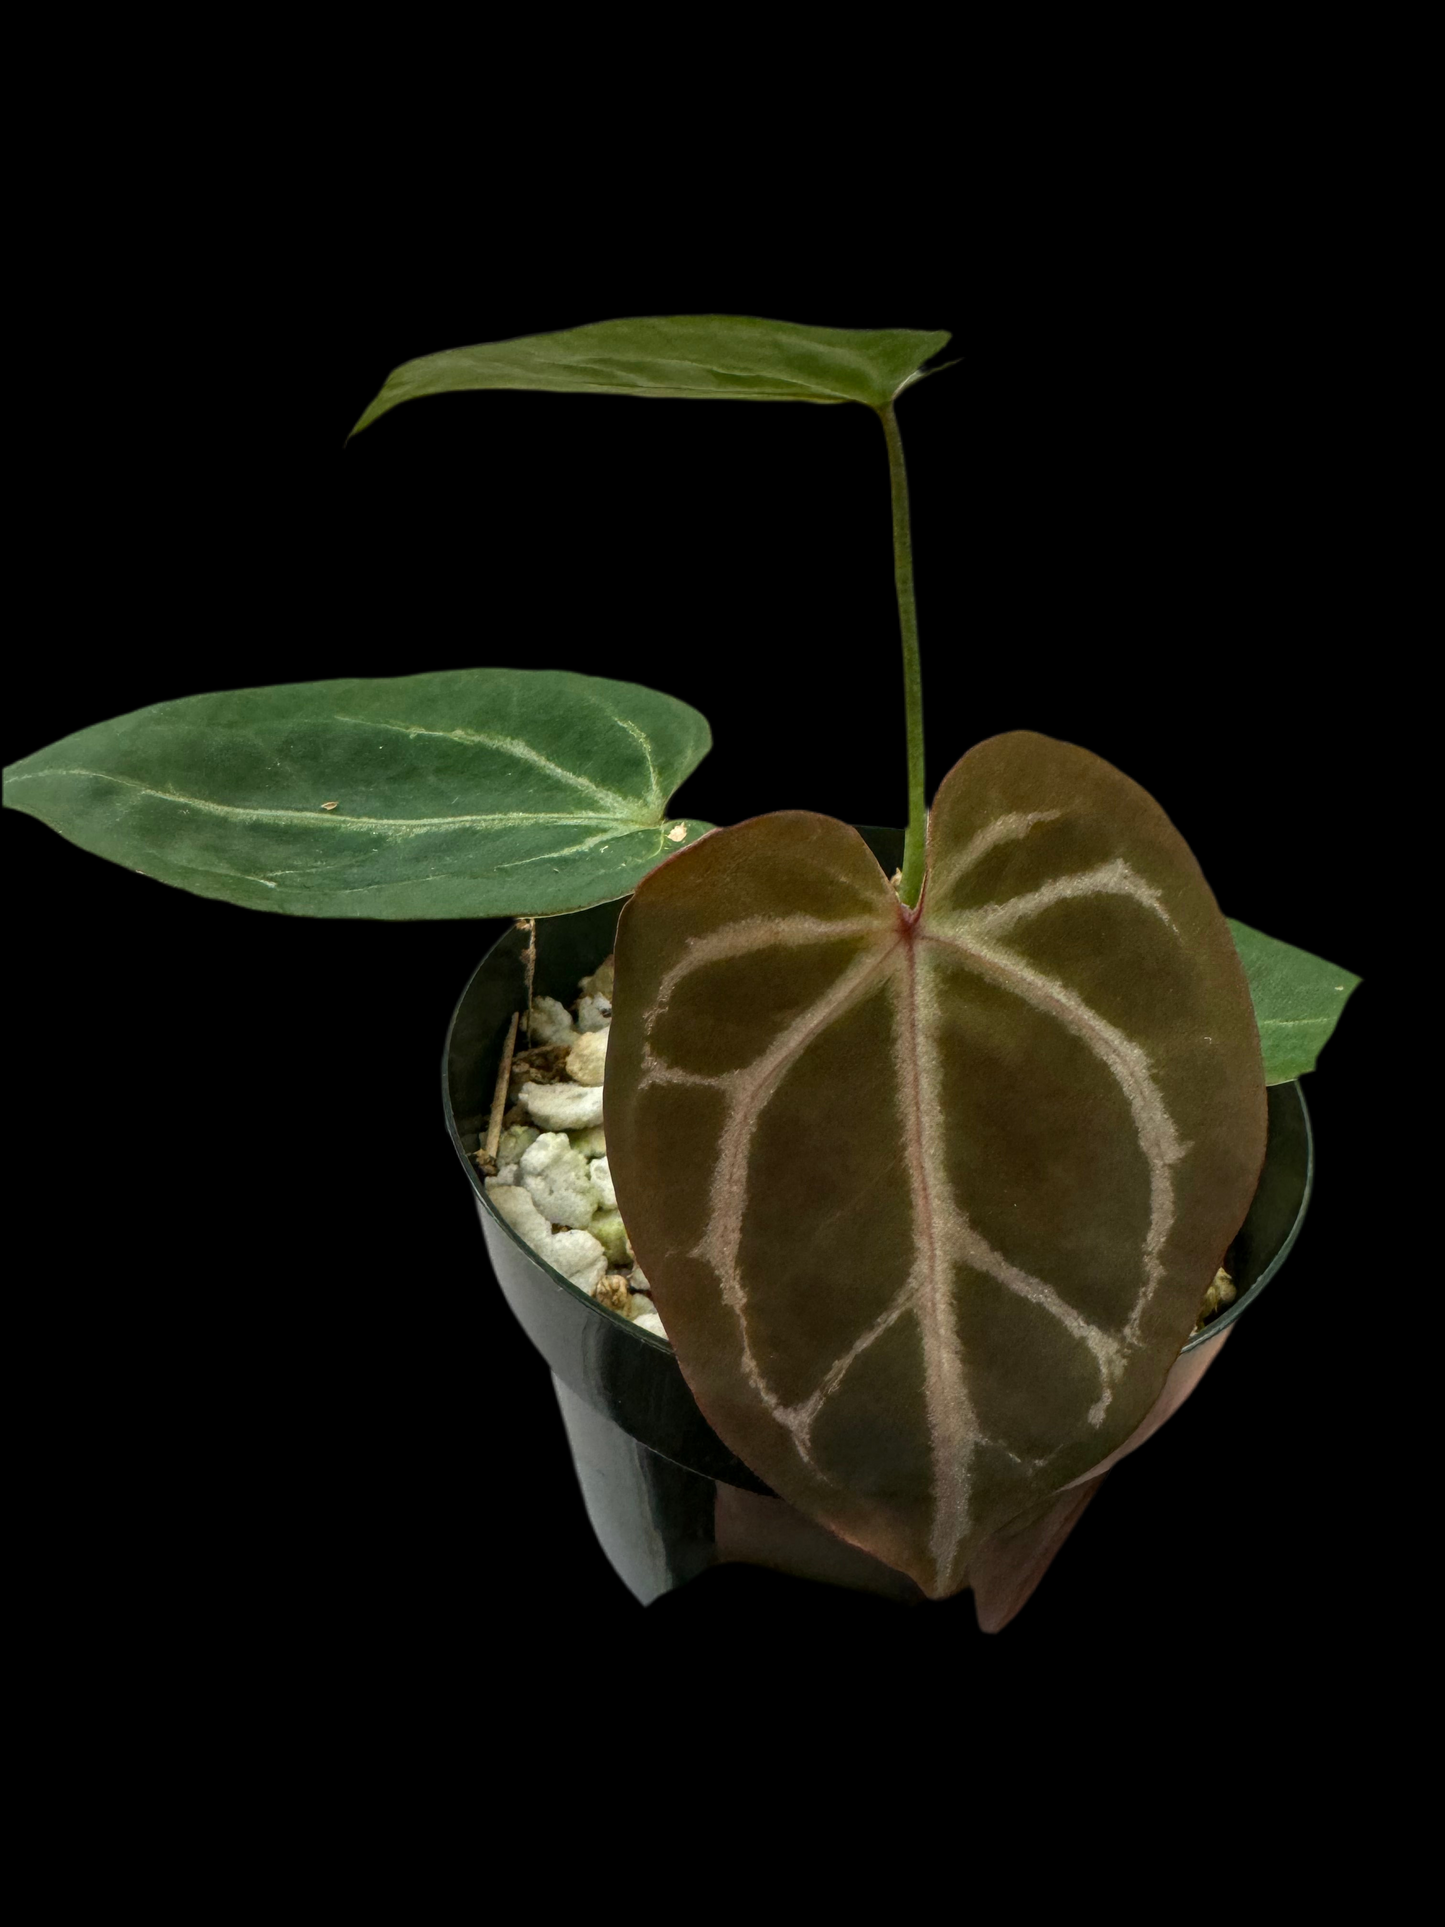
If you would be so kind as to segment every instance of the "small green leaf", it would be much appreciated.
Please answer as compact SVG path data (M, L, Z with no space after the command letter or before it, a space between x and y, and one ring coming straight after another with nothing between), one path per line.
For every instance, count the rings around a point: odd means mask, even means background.
M1331 1035L1349 997L1361 978L1340 967L1229 918L1229 926L1247 975L1261 1040L1267 1085L1289 1082L1314 1069L1320 1051Z
M618 319L555 332L448 350L414 359L395 369L351 432L356 434L399 403L422 396L465 390L513 389L680 398L857 402L883 409L951 337L947 331L838 329L746 317L706 315Z
M5 770L4 803L38 817L84 849L198 894L292 915L386 918L449 918L556 914L624 896L660 860L697 839L710 825L667 819L666 799L711 746L707 721L686 703L636 685L567 672L469 669L382 679L343 679L201 695L155 705L75 733Z

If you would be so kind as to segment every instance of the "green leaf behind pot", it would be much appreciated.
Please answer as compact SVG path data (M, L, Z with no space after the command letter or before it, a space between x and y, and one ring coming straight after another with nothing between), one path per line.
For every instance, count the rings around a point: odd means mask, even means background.
M384 679L342 679L209 694L161 703L75 733L5 771L4 803L38 817L84 849L198 894L294 915L388 918L445 918L558 913L622 896L664 856L709 826L668 820L666 799L711 746L708 724L691 706L640 686L567 672L467 669Z
M618 319L545 334L442 351L411 360L394 370L352 431L354 435L401 402L422 396L475 389L516 389L679 398L858 402L880 409L950 340L947 331L837 329L746 317L706 315Z
M608 1154L622 1212L687 1380L714 1429L781 1496L942 1596L965 1585L971 1556L995 1530L1093 1468L1131 1435L1155 1401L1254 1193L1265 1150L1265 1084L1247 982L1228 927L1186 844L1146 792L1089 752L1021 731L979 744L948 775L930 813L927 877L918 915L904 910L857 832L824 816L790 811L720 830L651 872L621 915L605 1096Z
M1267 1085L1289 1082L1314 1069L1319 1053L1331 1035L1347 1000L1361 979L1342 968L1230 918L1229 926L1247 974L1261 1040Z

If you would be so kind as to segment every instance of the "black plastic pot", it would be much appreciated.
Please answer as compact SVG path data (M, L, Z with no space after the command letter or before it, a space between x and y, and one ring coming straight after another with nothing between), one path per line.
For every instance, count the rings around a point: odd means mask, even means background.
M645 1604L718 1562L741 1560L905 1600L923 1598L912 1580L838 1539L775 1496L713 1432L692 1398L670 1345L599 1304L542 1261L492 1209L472 1155L482 1143L510 1015L525 1005L524 935L513 927L488 952L458 1002L446 1041L442 1086L449 1129L473 1190L491 1262L511 1309L550 1367L586 1508L603 1551L628 1588ZM1107 1471L1178 1409L1222 1348L1222 1342L1287 1256L1306 1211L1312 1176L1312 1144L1305 1100L1296 1082L1269 1090L1269 1146L1260 1186L1227 1265L1239 1292L1233 1304L1186 1344L1158 1404L1128 1442L1021 1532L990 1543L989 1556L972 1575L981 1624L993 1631L1019 1609ZM612 950L620 902L536 923L535 991L570 1003L581 978ZM902 832L863 827L862 834L889 873L901 862Z

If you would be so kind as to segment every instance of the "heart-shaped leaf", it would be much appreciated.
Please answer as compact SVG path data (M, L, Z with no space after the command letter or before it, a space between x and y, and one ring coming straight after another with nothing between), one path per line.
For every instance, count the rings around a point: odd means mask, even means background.
M945 779L930 814L927 876L918 912L905 910L856 831L823 816L790 811L715 832L646 877L620 919L605 1101L608 1153L620 1208L689 1384L717 1433L781 1495L941 1596L965 1585L971 1554L998 1528L1097 1465L1131 1434L1155 1400L1252 1197L1263 1161L1266 1111L1259 1043L1244 973L1228 928L1186 844L1147 793L1089 752L1021 731L976 746Z
M1331 1036L1351 992L1359 985L1359 977L1340 967L1232 919L1228 923L1248 977L1263 1053L1267 1085L1289 1082L1313 1070L1321 1049Z
M679 398L859 402L882 409L952 337L945 331L839 329L737 316L695 315L611 320L555 332L443 351L408 361L394 371L351 432L359 432L401 402L427 395L478 389L516 389Z
M566 672L471 669L380 679L342 679L218 693L161 703L77 732L5 770L4 802L38 817L86 850L202 895L295 915L386 918L514 917L570 911L621 896L652 866L709 826L665 817L666 799L711 746L708 724L690 705L636 685Z

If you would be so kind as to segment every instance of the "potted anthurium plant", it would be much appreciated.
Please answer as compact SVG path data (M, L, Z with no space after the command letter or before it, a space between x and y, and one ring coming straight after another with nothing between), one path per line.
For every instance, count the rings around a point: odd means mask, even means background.
M1017 1610L1106 1470L1175 1409L1292 1239L1309 1187L1308 1124L1298 1090L1357 980L1346 971L1225 918L1183 837L1145 790L1085 748L1019 730L967 748L927 804L907 486L896 409L950 339L944 332L830 329L724 315L620 320L425 356L394 371L356 428L417 397L475 388L859 405L877 412L889 463L906 716L907 823L900 836L793 809L718 827L668 815L669 797L711 746L705 718L681 701L620 680L498 667L188 695L80 731L7 769L4 798L93 853L205 896L295 916L515 919L468 989L448 1042L448 1107L503 1288L552 1366L588 1503L608 1553L643 1598L719 1557L749 1558L914 1599L975 1590L981 1624L997 1628Z

